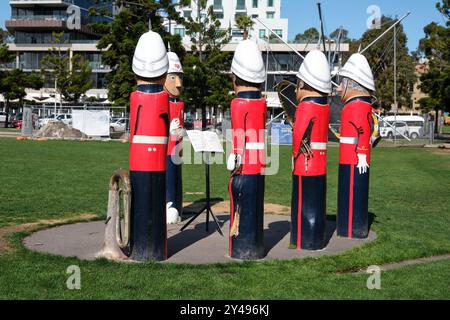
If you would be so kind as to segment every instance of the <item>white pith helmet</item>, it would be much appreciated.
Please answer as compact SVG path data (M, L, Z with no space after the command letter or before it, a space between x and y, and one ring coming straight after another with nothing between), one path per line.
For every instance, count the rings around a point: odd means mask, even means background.
M250 40L244 40L239 43L235 51L235 52L231 68L231 72L235 74L238 77L248 82L253 83L261 83L265 82L266 78L266 73L264 63L261 52L258 47L256 43Z
M324 53L318 50L313 50L307 54L298 72L297 77L313 88L321 92L326 93L332 93L331 79L330 68L326 57Z
M134 55L132 68L134 73L139 76L146 78L156 78L162 76L168 71L169 63L167 55L167 51L161 36L157 33L150 31L141 36L136 47Z
M169 66L168 73L183 73L183 69L179 58L177 54L173 52L169 52L167 53L169 61Z
M375 86L373 74L366 57L359 53L354 53L349 59L345 65L344 65L339 74L342 77L346 77L351 79L357 82L364 87L372 91L375 91Z

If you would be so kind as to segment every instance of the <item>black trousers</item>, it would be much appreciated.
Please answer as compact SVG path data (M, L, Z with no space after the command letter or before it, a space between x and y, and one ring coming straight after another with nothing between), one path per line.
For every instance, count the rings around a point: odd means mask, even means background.
M337 232L338 236L353 238L367 238L369 231L368 206L369 192L369 168L366 174L360 174L356 165L352 165L340 164L339 169L338 192L338 204L337 227Z
M315 250L323 249L326 245L326 175L316 176L301 176L293 175L292 199L291 206L291 230L290 245L298 249Z
M230 235L230 244L229 253L232 258L246 260L264 259L265 250L264 245L264 198L265 176L261 175L238 175L231 178L230 185L231 211L230 228L236 218L236 213L239 213L239 225L238 230L239 234L236 236Z
M166 172L142 172L130 171L130 177L132 189L131 212L131 235L130 244L131 254L130 256L132 260L143 261L154 260L161 261L167 259L167 237L166 214Z
M172 207L176 208L181 217L183 208L182 199L182 164L175 164L172 160L172 156L167 156L167 162L166 160L167 165L166 170L166 203L172 202L173 203Z

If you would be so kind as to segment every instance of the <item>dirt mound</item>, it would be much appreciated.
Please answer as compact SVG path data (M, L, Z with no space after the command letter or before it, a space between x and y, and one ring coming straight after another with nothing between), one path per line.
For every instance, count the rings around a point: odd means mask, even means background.
M125 132L120 138L120 140L127 141L129 141L130 135L128 132Z
M51 121L41 129L37 132L37 137L53 138L68 139L84 139L88 137L85 134L78 130L73 128L62 122L58 121Z

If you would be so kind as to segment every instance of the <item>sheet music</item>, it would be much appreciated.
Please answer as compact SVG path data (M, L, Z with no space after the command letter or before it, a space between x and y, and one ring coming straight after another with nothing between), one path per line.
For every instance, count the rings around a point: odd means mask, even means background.
M207 152L224 153L223 146L216 132L210 131L187 130L187 134L195 152Z

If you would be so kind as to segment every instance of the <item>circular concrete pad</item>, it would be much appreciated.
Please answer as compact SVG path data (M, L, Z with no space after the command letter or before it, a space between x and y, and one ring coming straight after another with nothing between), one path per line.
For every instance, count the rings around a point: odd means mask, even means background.
M168 241L169 259L165 262L170 263L204 264L217 263L223 263L237 261L228 257L228 249L229 215L221 215L217 216L220 222L225 237L221 236L215 229L215 225L210 218L209 233L205 231L205 215L202 215L183 232L179 231L185 222L175 225L168 225ZM75 256L80 259L95 260L102 248L105 226L103 221L66 225L40 231L33 234L24 239L25 246L34 251L49 253L62 256L71 257ZM264 219L265 225L264 235L266 251L266 256L264 260L270 260L277 259L284 260L307 257L315 257L334 254L362 245L377 238L371 230L368 239L360 240L341 238L336 235L334 221L328 221L327 239L329 239L327 247L319 251L295 250L289 249L290 225L289 216L275 215L265 215Z

